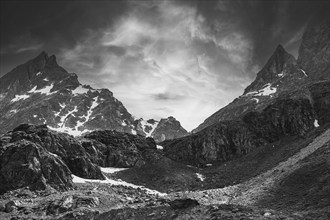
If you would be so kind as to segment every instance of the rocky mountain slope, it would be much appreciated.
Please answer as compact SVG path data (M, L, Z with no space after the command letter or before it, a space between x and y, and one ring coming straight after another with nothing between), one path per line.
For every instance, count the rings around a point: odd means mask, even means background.
M94 89L87 85L81 85L76 74L72 73L68 73L65 69L58 65L54 55L49 56L44 51L40 55L24 64L20 65L2 77L0 79L0 120L1 124L0 133L4 133L14 128L22 123L43 124L47 124L53 130L64 132L74 135L78 135L95 130L113 129L118 131L147 136L155 136L157 140L162 136L164 139L178 137L188 134L175 119L176 123L172 125L160 126L164 129L155 129L159 123L148 123L155 120L142 121L140 120L136 121L120 101L116 99L108 89ZM143 128L140 126L143 122Z
M278 46L273 54L258 74L254 82L246 88L244 94L225 107L216 112L197 128L192 135L160 143L164 148L164 154L171 159L192 165L201 166L208 164L228 161L241 156L266 143L272 143L288 136L303 136L314 128L329 123L330 101L330 80L323 76L330 75L329 71L330 61L322 59L304 66L308 71L303 70L301 64L301 57L296 61L293 56L287 53L282 46ZM310 54L326 54L330 53L329 41L330 37L330 31L321 31L314 27L312 29L308 29L304 35L300 51L299 57L313 56ZM308 37L312 33L318 37L311 37L322 42L316 43ZM325 46L320 49L319 45ZM323 23L320 27L324 27Z
M290 96L295 95L308 96L310 86L320 81L326 81L330 79L330 44L329 40L330 36L330 20L310 27L304 32L297 60L280 45L276 49L265 65L257 74L256 78L245 90L243 94L228 105L217 111L196 128L192 132L197 132L211 125L222 121L242 118L246 114L251 111L261 111L274 102L280 96Z

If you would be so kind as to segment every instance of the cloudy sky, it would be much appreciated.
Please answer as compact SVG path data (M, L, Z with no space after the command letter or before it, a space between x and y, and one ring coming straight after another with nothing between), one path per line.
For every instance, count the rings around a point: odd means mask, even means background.
M138 117L158 119L172 115L178 119L187 130L193 129L209 116L241 94L246 86L252 82L257 72L271 55L278 44L282 44L286 50L296 56L302 34L306 27L322 19L329 18L330 1L310 1L290 0L273 1L243 0L173 1L169 0L127 1L44 1L1 1L0 68L0 77L18 65L38 55L42 50L57 56L58 63L70 72L77 73L81 82L97 88L107 88L113 92L116 98L122 101L130 113Z

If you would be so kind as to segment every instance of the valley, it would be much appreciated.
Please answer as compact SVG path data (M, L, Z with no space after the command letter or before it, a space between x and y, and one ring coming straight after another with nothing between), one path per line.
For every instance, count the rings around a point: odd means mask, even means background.
M330 219L330 110L330 22L326 21L306 30L303 35L297 59L286 51L282 45L277 46L263 68L257 73L256 78L245 90L243 94L213 114L191 132L187 132L175 118L171 116L159 120L138 118L133 116L109 89L95 89L79 82L77 74L68 72L58 64L54 55L50 56L44 52L0 77L0 219L59 219L101 220L110 219Z

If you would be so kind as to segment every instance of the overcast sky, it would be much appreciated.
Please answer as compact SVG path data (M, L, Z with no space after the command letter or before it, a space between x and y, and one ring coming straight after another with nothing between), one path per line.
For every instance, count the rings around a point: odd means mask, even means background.
M210 0L206 1L94 1L49 1L1 1L0 70L0 77L16 66L34 57L44 50L50 55L55 53L59 64L69 71L77 73L81 83L97 88L107 88L113 92L115 97L122 101L130 113L137 117L160 119L171 115L177 118L187 130L192 130L213 113L230 102L242 93L245 87L253 81L257 72L271 55L278 44L282 44L286 50L296 56L302 34L307 25L321 19L329 18L330 1L301 1L297 0L287 1Z

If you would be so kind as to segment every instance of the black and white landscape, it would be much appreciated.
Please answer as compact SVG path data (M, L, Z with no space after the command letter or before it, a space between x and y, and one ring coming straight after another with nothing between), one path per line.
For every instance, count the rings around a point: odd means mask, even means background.
M1 1L0 82L0 219L123 219L330 219L330 22L328 1L193 1L149 0L143 1Z

